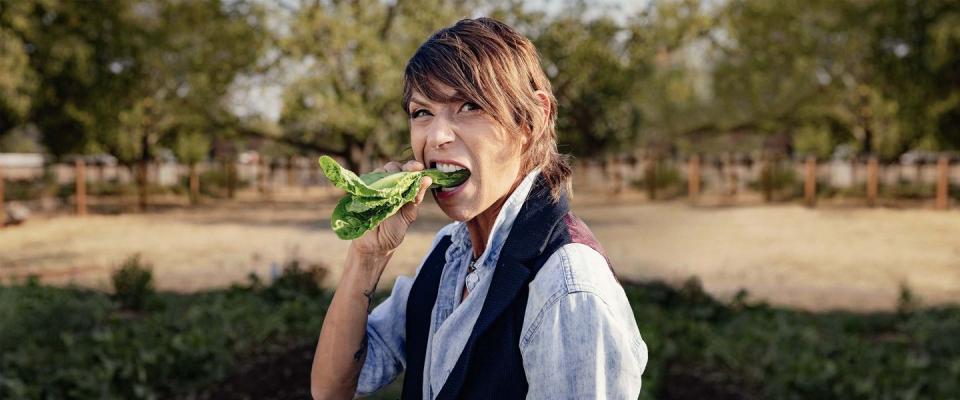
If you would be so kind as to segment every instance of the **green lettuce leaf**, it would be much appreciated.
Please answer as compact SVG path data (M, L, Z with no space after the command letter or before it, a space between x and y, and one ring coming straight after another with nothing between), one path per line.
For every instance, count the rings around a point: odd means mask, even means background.
M469 178L470 172L466 169L449 173L433 169L392 173L380 172L364 174L359 176L341 166L329 156L320 156L319 163L326 177L337 187L347 192L334 209L331 221L331 227L340 239L349 240L358 238L398 211L402 206L415 198L423 176L430 176L432 180L431 188L436 188L457 186Z

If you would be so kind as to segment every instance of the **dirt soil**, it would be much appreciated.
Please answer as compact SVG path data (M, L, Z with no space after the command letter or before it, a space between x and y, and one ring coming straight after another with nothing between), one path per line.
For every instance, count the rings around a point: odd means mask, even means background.
M616 199L578 194L572 208L596 234L621 278L635 280L660 279L676 283L697 275L708 292L726 299L744 287L752 299L813 310L842 309L867 311L894 308L902 286L908 287L925 304L960 302L960 210L829 207L810 209L797 205L691 206L683 202L650 203L633 194ZM236 201L211 203L198 208L172 207L141 214L36 217L25 224L0 230L0 280L11 281L36 273L46 283L80 285L108 289L110 271L131 254L139 253L153 265L158 287L163 290L196 291L245 281L251 272L269 280L287 260L298 259L308 264L327 265L331 271L326 284L332 286L338 281L348 242L338 240L329 228L329 218L337 194L326 192L276 194L272 201L264 201L250 193ZM381 280L380 288L389 288L398 274L413 274L437 230L449 221L435 205L427 203L419 221L414 224Z

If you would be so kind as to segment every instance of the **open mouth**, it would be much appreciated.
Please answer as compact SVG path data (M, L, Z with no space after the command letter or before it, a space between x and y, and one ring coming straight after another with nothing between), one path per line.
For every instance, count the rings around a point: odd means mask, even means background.
M430 168L446 173L452 173L460 171L466 172L465 174L461 174L451 182L446 183L433 188L435 194L440 198L448 198L459 192L465 185L465 184L469 179L470 171L466 167L446 160L430 162Z

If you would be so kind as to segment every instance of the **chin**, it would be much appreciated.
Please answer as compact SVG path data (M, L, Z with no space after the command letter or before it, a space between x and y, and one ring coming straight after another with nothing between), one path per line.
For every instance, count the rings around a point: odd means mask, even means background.
M441 210L450 218L455 221L464 222L468 221L474 217L475 215L459 207L441 207Z

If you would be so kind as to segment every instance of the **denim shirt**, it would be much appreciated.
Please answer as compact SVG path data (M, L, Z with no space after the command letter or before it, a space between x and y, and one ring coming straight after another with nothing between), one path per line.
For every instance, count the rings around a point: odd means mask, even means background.
M530 284L520 346L526 378L529 385L527 399L594 398L637 399L641 386L641 375L647 363L647 348L641 337L630 305L622 288L613 275L604 256L589 246L578 243L571 243L561 247L551 256ZM451 235L451 245L447 250L436 301L431 316L431 325L424 365L423 395L425 400L433 400L440 391L461 354L482 308L500 252L516 217L540 171L536 170L527 175L505 202L496 219L485 250L475 264L479 280L473 290L461 301L467 267L472 255L471 239L465 223L454 222L441 229L435 237L431 249L445 236ZM357 396L367 395L392 382L407 366L404 352L406 303L414 278L401 276L396 280L390 296L369 314L366 330L368 337L367 355L358 380Z

